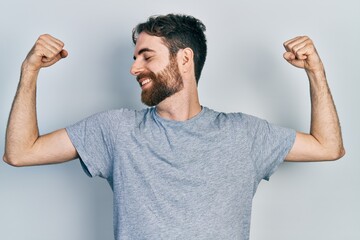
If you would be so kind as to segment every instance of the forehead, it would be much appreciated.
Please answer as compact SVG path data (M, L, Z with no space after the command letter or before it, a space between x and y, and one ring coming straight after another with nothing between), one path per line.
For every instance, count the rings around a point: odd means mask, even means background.
M134 51L134 57L138 56L139 54L143 52L144 48L160 54L168 54L169 52L168 48L167 47L163 42L162 38L156 36L152 36L144 32L140 33L137 39Z

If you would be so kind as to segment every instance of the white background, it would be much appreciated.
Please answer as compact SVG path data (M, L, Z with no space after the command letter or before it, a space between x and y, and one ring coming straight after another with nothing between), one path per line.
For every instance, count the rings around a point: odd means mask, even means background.
M188 0L176 1L154 0L113 1L75 0L50 1L40 0L9 0L0 2L0 149L3 149L7 118L19 78L19 72L22 61L40 34L49 33L65 42L69 57L50 68L42 70L38 84L38 113L40 132L44 133L64 127L92 114L103 110L123 107L139 109L144 107L139 100L140 88L128 71L132 63L133 47L131 40L131 30L138 23L155 14L186 13L201 19L207 25L208 56L199 85L201 104L219 111L232 112L243 112L267 119L271 122L302 131L309 131L310 109L308 84L305 72L291 66L282 59L284 41L298 35L309 35L314 41L327 69L327 75L340 117L347 154L342 160L328 163L284 163L268 182L262 182L254 199L251 240L319 240L360 239L360 147L358 142L360 117L359 104L360 2L356 0L330 1L305 0L301 1L277 0L230 1ZM0 162L0 240L28 239L77 240L113 239L112 216L112 192L106 181L99 178L87 178L77 160L65 164L35 167L15 168Z

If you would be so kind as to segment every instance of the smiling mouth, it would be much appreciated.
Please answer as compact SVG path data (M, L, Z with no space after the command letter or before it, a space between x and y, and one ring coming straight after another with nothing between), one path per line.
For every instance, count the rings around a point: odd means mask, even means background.
M146 79L139 81L139 84L141 88L142 88L147 85L147 84L151 82L151 79L147 78L149 79Z

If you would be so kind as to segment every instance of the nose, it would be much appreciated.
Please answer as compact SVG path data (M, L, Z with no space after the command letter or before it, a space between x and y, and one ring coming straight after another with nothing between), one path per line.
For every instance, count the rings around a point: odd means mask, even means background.
M143 68L138 61L135 60L131 67L130 72L132 75L136 76L140 74L143 70Z

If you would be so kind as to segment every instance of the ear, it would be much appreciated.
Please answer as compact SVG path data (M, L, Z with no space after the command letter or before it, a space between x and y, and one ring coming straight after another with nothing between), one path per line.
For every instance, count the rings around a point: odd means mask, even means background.
M179 57L179 67L180 67L182 72L184 73L188 72L192 70L194 70L194 53L192 49L190 48L184 48L186 49L182 49L179 53L180 53L178 57Z

